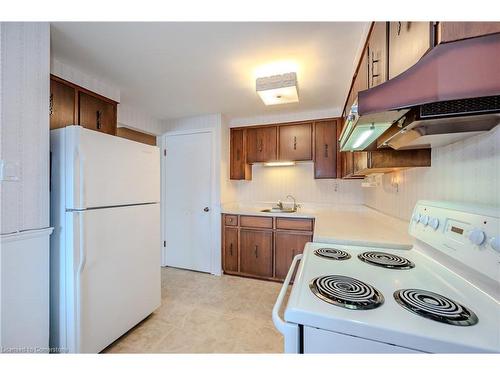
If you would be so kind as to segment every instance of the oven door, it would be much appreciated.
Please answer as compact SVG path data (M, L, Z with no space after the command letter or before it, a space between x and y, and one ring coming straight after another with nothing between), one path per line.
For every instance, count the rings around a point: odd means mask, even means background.
M297 267L302 256L302 253L294 257L292 264L288 272L273 309L272 314L274 324L278 331L282 333L284 337L284 353L300 353L301 351L300 329L298 324L291 323L287 322L280 317L279 313L282 307L284 299L285 299L288 287L290 283L295 270Z
M311 354L314 353L318 354L333 353L355 353L359 354L364 353L422 353L419 351L408 348L362 338L307 326L304 326L303 333L303 352Z

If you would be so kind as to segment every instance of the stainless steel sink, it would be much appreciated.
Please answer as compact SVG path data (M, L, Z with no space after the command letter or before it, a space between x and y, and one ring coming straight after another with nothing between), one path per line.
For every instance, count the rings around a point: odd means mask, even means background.
M294 213L298 210L288 209L282 209L276 208L273 208L269 209L265 209L261 210L261 212L270 213Z

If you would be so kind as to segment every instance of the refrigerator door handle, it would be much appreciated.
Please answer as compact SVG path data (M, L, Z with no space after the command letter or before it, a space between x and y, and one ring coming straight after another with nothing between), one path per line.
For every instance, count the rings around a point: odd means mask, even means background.
M78 227L78 248L79 259L78 266L76 276L76 317L75 321L76 343L76 352L81 352L82 348L82 344L81 340L82 308L81 304L82 294L82 275L86 265L87 258L85 249L84 234L84 226L82 222L83 216L81 213L77 213Z
M78 166L78 170L75 173L75 186L78 186L78 201L74 207L81 208L85 208L84 199L85 196L84 191L85 186L84 181L84 177L85 160L78 145L75 152L75 162Z

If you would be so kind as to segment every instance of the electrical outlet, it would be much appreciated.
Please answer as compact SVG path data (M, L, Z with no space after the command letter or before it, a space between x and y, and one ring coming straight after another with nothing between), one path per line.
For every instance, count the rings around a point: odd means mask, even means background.
M19 181L20 169L20 167L19 162L13 162L5 160L0 160L0 181Z

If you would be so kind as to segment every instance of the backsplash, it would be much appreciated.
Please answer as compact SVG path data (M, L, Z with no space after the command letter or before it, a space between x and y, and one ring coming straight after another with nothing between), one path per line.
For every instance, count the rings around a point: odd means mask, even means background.
M363 204L363 198L361 184L359 180L322 179L314 179L314 166L312 162L299 163L292 167L266 167L259 164L253 165L252 181L232 181L235 201L244 203L257 202L276 202L279 200L284 200L289 193L295 196L298 202L322 203L337 204Z
M445 200L495 205L500 206L499 178L500 164L500 125L487 133L477 136L446 146L432 150L432 168L416 168L384 175L382 179L382 185L376 188L363 188L365 204L382 212L409 221L415 203L421 199Z

